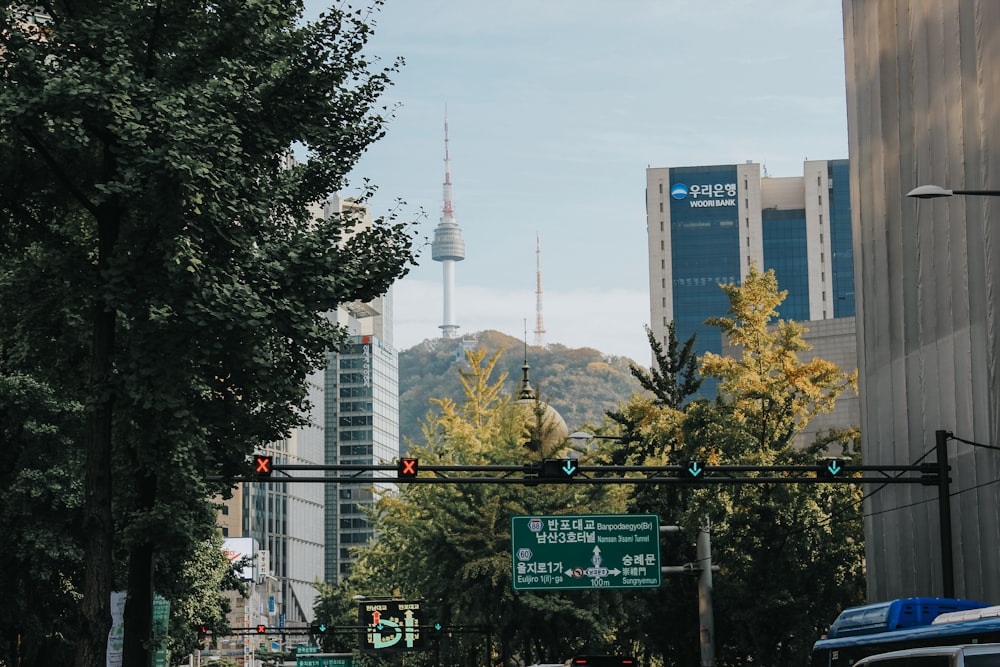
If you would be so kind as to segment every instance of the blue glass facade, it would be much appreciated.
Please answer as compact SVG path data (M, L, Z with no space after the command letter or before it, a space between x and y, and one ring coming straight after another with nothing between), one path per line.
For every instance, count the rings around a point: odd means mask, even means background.
M787 210L766 209L762 210L762 230L764 265L764 270L774 269L779 289L789 292L779 307L781 319L798 321L810 320L809 299L809 282L806 216L804 209Z
M704 325L706 318L724 315L729 307L728 297L718 286L723 283L734 283L740 281L740 244L736 190L737 176L735 166L716 167L684 167L671 170L670 193L670 217L672 288L676 328L679 340L684 341L696 333L698 352L710 351L720 353L722 348L721 332L718 328ZM714 387L704 386L702 394L714 394Z
M849 160L836 160L828 162L830 223L832 285L834 304L834 317L851 317L855 315L855 294L850 196Z

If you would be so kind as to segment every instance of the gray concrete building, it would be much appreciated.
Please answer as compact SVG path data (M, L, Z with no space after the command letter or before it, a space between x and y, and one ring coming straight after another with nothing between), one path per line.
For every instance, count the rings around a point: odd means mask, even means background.
M1000 598L1000 452L971 444L997 445L1000 408L1000 378L998 374L1000 302L1000 199L974 195L918 201L905 195L914 187L930 183L953 189L986 190L1000 188L1000 3L995 0L843 0L854 251L858 287L857 320L863 450L866 464L887 465L934 461L935 431L945 430L962 439L949 442L952 543L943 551L936 489L913 484L866 488L866 549L869 597L872 601L912 596L949 594L996 603ZM953 591L949 589L943 553L953 556Z

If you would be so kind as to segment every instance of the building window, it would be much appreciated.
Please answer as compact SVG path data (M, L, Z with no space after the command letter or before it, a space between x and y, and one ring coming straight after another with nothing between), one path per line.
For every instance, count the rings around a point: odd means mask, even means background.
M665 242L666 241L662 240L660 242L660 250L663 251L665 250Z
M664 222L661 220L659 223L660 231L663 232L664 230Z
M665 270L665 260L663 259L661 259L661 269L664 270Z
M663 184L661 181L659 184L659 193L662 194L663 190ZM662 207L662 203L661 206ZM660 209L662 210L662 208Z
M664 212L663 201L659 202L659 210L662 214L663 210Z

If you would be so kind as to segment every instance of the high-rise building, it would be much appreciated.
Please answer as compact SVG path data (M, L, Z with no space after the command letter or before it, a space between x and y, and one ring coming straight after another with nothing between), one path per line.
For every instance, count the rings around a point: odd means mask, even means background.
M1000 4L994 0L901 2L897 0L843 0L848 122L857 279L860 289L857 318L862 439L865 465L903 465L934 462L937 430L962 438L948 443L950 511L941 522L938 489L914 484L869 489L865 506L868 597L872 600L944 594L987 601L1000 600L1000 512L1000 456L995 449L1000 435L1000 199L980 196L959 196L925 201L905 197L916 186L935 184L947 189L996 190L1000 186Z
M666 345L668 325L673 321L680 341L697 333L697 350L721 353L724 345L719 328L704 325L706 318L725 316L730 304L719 284L741 282L753 261L762 270L774 269L780 289L789 291L779 310L783 319L807 322L854 316L854 288L848 160L805 161L802 177L763 178L758 163L647 169L647 225L649 260L650 327L657 339ZM703 393L714 394L715 384L705 383Z
M398 394L398 353L381 338L372 334L352 335L350 344L330 356L330 363L326 373L326 464L357 464L374 465L390 463L399 456ZM376 490L382 492L393 489L395 485L379 481L379 477L394 476L394 472L379 471L360 475L357 483L325 484L325 513L326 546L324 580L334 582L347 573L355 559L354 548L366 546L376 536L363 511L374 503Z
M241 485L223 508L219 523L225 538L252 538L258 558L248 600L234 600L233 626L258 625L297 627L312 621L317 579L334 581L350 566L350 546L362 546L374 536L359 508L372 503L374 485L389 489L371 476L359 478L358 484L330 484L262 482ZM348 302L329 315L349 334L349 343L341 350L329 352L327 369L313 374L307 381L308 400L313 407L308 426L298 428L285 440L269 444L260 451L272 455L275 463L313 465L390 463L398 454L398 356L392 345L391 292L368 302ZM355 218L357 232L373 224L368 207L335 197L313 211L318 216L342 215Z

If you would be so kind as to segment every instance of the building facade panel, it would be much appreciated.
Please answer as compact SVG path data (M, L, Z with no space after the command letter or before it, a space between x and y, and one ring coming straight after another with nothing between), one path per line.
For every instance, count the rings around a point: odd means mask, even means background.
M869 496L865 506L869 596L872 600L948 593L989 601L1000 599L1000 569L996 564L1000 535L997 452L967 443L996 444L1000 416L997 321L1000 287L998 200L972 196L932 200L906 199L905 194L917 185L936 184L948 188L986 190L998 188L1000 156L995 148L1000 122L1000 4L991 0L899 2L895 0L843 0L844 20L855 274L859 287L857 318L863 449L867 464L904 464L923 460L934 447L936 430L946 430L965 440L949 443L953 577L953 592L946 585L936 490L932 487L894 485Z

